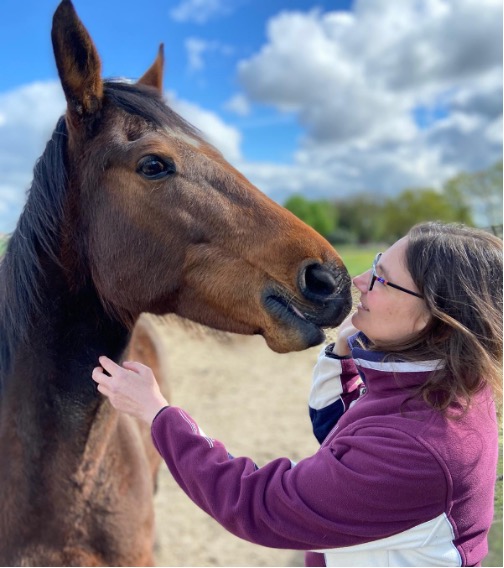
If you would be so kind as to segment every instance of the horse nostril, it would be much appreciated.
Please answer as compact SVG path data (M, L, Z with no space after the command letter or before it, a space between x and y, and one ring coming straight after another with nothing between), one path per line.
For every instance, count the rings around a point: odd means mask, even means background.
M319 264L315 263L307 266L304 271L304 281L303 294L307 292L320 298L325 298L335 293L337 289L336 279L327 268L325 268Z

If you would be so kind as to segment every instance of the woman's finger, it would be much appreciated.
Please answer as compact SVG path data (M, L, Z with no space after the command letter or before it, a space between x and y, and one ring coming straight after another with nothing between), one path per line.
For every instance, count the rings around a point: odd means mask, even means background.
M97 390L102 394L108 398L110 397L111 393L107 387L105 386L107 385L101 384L99 383L97 386Z
M106 379L110 376L105 374L103 368L99 367L97 367L93 370L92 375L92 376L96 378L96 380L101 380Z
M92 372L92 378L95 382L100 383L106 382L110 377L104 373L103 368L101 367L95 367Z
M122 370L122 367L117 364L106 356L100 356L99 359L100 363L104 370L105 370L112 375L112 374L117 373L117 372Z

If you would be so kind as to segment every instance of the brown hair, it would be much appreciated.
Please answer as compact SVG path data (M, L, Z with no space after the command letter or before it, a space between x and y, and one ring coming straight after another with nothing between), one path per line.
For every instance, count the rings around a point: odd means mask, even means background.
M500 402L502 394L502 350L503 270L502 241L487 232L462 225L430 222L414 226L408 234L408 244L406 252L406 265L431 315L429 323L416 337L387 350L400 353L408 359L441 359L445 365L443 369L433 373L427 382L422 385L420 393L424 400L437 409L445 412L453 403L459 403L467 408L473 395L487 384L492 387L496 401Z

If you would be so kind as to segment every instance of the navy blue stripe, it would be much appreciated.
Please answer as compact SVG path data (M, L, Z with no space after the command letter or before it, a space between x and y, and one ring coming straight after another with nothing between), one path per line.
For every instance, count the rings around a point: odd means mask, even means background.
M310 407L309 412L310 418L312 422L313 432L319 443L322 443L334 426L344 413L345 410L343 400L338 399L328 406L318 410L316 410Z

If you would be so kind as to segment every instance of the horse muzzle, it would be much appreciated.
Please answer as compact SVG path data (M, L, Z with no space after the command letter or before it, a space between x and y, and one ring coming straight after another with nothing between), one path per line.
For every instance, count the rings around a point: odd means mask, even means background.
M262 297L262 302L266 311L278 327L278 331L266 330L263 334L270 347L274 350L280 352L305 349L321 343L325 338L324 328L330 328L337 327L349 313L352 305L351 291L351 280L345 268L329 266L313 261L305 261L298 273L297 289L295 294L277 284L272 285L265 290Z

